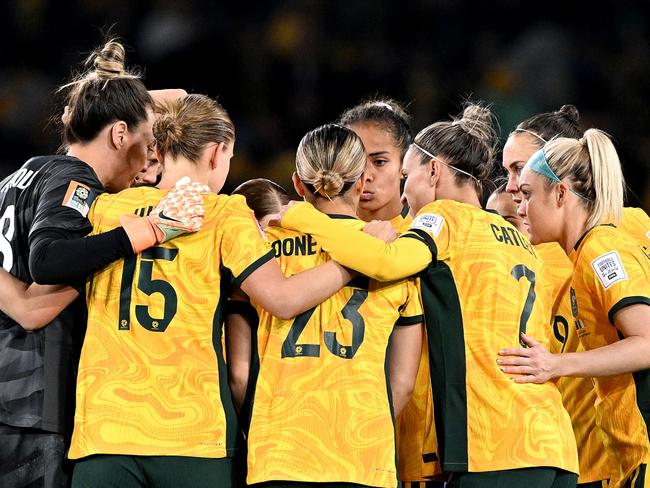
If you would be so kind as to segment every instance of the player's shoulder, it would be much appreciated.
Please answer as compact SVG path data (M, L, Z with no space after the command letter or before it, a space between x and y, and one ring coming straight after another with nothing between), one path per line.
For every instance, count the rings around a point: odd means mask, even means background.
M83 161L73 156L61 155L53 155L49 156L42 156L30 159L26 164L26 168L32 168L40 173L43 177L47 177L49 181L62 180L66 181L72 179L80 180L83 183L95 186L101 186L100 180L92 167Z
M291 237L302 234L300 232L291 230L276 226L270 226L263 230L268 240L271 241L279 240L283 239L287 237Z
M253 211L247 205L245 197L241 195L229 195L223 194L211 193L204 196L204 204L206 208L215 211L244 212L249 213Z
M351 229L362 229L367 223L353 216L344 214L339 214L331 213L326 215L331 219L336 220L340 222Z
M550 242L546 243L541 243L533 246L545 266L562 267L572 267L571 263L567 255L560 245L556 242Z
M602 224L594 227L585 233L578 241L573 248L579 252L581 256L588 257L599 254L604 251L619 249L630 249L639 247L635 240L626 233L612 224Z
M639 222L646 222L650 221L650 217L648 215L643 209L636 207L623 207L623 221L628 219Z
M124 189L117 193L104 193L97 198L97 205L108 207L118 203L132 203L141 204L141 206L151 205L151 204L160 200L167 192L167 190L162 190L152 187L143 186Z
M410 229L420 229L438 236L445 226L451 229L457 229L465 226L469 228L477 217L485 213L483 210L473 205L463 203L451 200L436 200L425 205L418 211L411 225Z
M576 268L591 270L596 274L604 270L616 268L623 268L626 264L636 261L644 263L648 260L640 245L626 233L611 224L604 224L595 227L587 232L575 245L574 250L577 254Z

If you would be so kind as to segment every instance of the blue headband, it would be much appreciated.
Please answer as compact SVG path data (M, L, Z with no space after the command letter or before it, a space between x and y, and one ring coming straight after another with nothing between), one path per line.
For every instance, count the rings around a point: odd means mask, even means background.
M551 180L557 183L562 183L561 179L557 176L550 166L542 149L540 149L533 154L529 159L525 167L526 167L535 172L546 177ZM585 196L577 192L571 188L568 190L570 191L580 198L588 202L592 201Z

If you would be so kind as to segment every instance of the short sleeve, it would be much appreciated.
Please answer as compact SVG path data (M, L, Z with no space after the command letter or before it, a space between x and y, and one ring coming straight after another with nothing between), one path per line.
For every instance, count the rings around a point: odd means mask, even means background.
M52 230L60 229L68 235L82 237L88 234L92 229L88 216L93 200L104 191L93 170L84 163L72 161L68 164L62 164L57 166L54 171L45 178L39 191L29 235L30 247L33 247L37 234L44 229Z
M614 324L613 319L615 314L624 307L638 303L644 303L650 305L650 261L639 248L637 252L629 246L590 254L587 258L588 263L585 263L587 274L591 287L594 291L594 298L598 299L604 311L607 312L610 323Z
M440 202L434 202L427 205L420 210L414 219L408 231L403 236L417 237L426 243L439 260L443 260L448 256L450 244L450 227L452 224L448 212Z
M404 282L404 285L408 289L406 301L399 311L400 316L395 325L401 326L414 325L424 322L424 314L419 293L419 287L417 283L420 279L409 279Z
M223 238L221 242L221 254L223 264L232 272L235 284L239 285L252 273L261 266L274 257L273 252L250 208L246 205L244 197L236 195L230 197L224 210L223 229Z

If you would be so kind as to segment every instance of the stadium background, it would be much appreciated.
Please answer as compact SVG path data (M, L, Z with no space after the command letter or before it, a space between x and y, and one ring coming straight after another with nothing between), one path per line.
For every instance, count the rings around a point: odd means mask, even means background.
M650 210L650 110L648 100L650 81L650 18L646 2L619 1L554 3L495 0L489 2L364 0L360 1L265 1L228 3L199 0L83 0L63 2L42 0L9 0L0 4L0 179L17 168L30 156L53 152L59 144L56 123L49 116L62 111L52 94L94 47L100 45L108 28L128 46L127 64L143 67L148 88L178 87L219 98L237 125L237 145L226 192L245 179L263 175L288 186L295 148L305 132L336 117L342 110L371 95L388 95L408 104L415 131L436 120L458 112L465 97L489 101L499 118L503 138L518 121L534 113L557 109L564 103L574 103L580 110L584 127L599 127L614 136L630 189L629 204Z

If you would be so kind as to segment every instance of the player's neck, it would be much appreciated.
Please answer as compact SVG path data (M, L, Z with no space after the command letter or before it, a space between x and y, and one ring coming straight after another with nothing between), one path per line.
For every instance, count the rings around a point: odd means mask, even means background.
M588 217L587 212L580 208L576 208L572 209L567 209L567 213L561 221L559 237L557 241L567 254L569 255L578 241L585 233L588 229L586 224Z
M116 173L115 169L116 165L112 153L104 148L106 147L97 140L86 143L73 143L68 146L67 155L77 158L89 165L95 172L98 178L104 187L110 187Z
M180 157L175 160L165 161L164 165L164 169L158 188L163 189L172 188L182 177L188 177L193 181L208 184L208 179L205 170L200 164L195 164L184 158Z
M337 197L331 201L325 198L318 198L311 202L319 211L327 214L350 215L348 216L356 217L355 205L347 202L342 199Z
M384 220L388 221L396 217L401 213L403 206L398 195L399 198L393 199L381 208L372 210L364 208L360 206L358 207L357 212L359 218L367 222L374 220Z
M436 200L441 200L445 199L452 200L462 203L472 205L477 207L481 207L479 198L477 194L476 190L472 184L467 184L460 186L453 184L448 185L439 185L436 191Z

